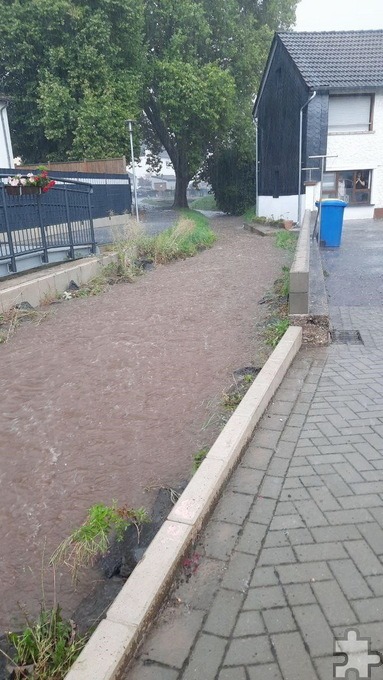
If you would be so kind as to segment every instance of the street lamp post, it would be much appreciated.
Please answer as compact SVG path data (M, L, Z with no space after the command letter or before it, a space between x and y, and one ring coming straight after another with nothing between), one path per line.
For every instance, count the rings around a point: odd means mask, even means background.
M130 119L125 122L127 123L130 137L131 156L131 160L133 180L134 194L135 203L136 219L139 223L139 217L137 197L137 188L135 168L134 152L133 141L133 123L136 121Z

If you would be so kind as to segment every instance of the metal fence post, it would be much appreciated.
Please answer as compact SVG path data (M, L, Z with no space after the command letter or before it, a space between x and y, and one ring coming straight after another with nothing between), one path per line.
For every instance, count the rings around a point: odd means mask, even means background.
M43 247L43 257L42 259L44 263L49 263L48 252L46 234L45 230L45 226L43 222L42 215L40 199L41 194L36 196L38 210L39 220L39 225L41 234L41 238Z
M65 202L67 221L68 231L69 242L70 246L69 252L70 256L70 259L75 259L74 246L72 228L70 216L70 210L66 184L64 184L64 188Z
M11 260L10 270L14 273L17 271L15 254L13 245L13 241L12 232L9 223L8 213L6 201L6 192L4 184L2 184L1 187L4 211L6 231L7 231L8 242L9 252Z
M94 226L92 214L91 198L91 194L93 194L93 188L90 188L87 195L88 199L89 222L90 224L91 241L92 249L92 253L95 254L97 250L96 242L95 241Z

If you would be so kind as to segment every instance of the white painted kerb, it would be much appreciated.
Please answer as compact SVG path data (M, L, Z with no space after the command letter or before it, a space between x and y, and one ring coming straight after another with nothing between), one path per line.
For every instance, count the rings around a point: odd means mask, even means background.
M143 637L171 584L180 561L211 511L242 452L252 435L256 425L276 391L302 343L302 328L290 326L209 452L206 458L190 482L126 583L68 674L65 680L116 680L123 666L132 656Z

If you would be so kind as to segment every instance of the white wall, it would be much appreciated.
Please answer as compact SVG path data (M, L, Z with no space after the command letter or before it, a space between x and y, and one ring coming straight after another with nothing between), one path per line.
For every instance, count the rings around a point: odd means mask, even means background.
M8 121L7 110L7 105L6 101L0 99L0 168L14 168L13 155L10 133Z
M281 196L277 198L273 198L272 196L259 196L258 201L258 215L266 217L276 219L276 220L281 218L296 221L298 217L298 195L294 195L292 196ZM304 209L303 200L302 200L302 206Z
M326 171L339 170L372 170L371 202L374 206L353 207L347 208L345 212L345 219L363 219L373 216L374 208L383 208L383 89L379 89L375 96L373 119L373 130L369 132L345 133L329 134L327 142L327 155L334 155L338 157L327 159Z

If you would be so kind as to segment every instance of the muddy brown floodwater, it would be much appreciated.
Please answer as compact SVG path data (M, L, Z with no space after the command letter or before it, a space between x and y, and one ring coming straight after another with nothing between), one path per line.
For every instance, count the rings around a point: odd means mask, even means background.
M190 475L193 454L212 436L200 430L207 418L207 403L231 383L233 370L252 364L256 353L255 324L267 311L257 303L275 281L286 255L274 246L274 241L244 232L240 219L224 217L211 221L219 237L214 247L190 259L157 268L131 284L117 285L98 297L77 299L50 307L49 317L38 325L23 323L9 343L0 347L1 422L0 461L1 496L0 631L18 627L23 619L20 608L37 615L42 595L42 556L49 557L60 542L83 521L91 504L116 500L123 505L151 507L155 493L144 488L165 485L175 486ZM74 592L69 574L63 568L57 575L56 592L65 614L71 613L99 577L92 569ZM47 570L44 575L46 602L51 605L52 574Z

